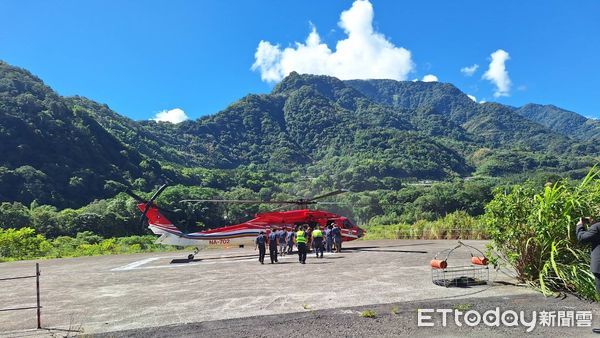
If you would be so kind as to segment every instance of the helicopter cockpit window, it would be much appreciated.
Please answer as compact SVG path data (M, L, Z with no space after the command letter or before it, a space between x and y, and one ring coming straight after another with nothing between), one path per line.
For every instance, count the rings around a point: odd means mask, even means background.
M343 223L343 227L347 229L349 229L353 228L353 226L348 220L344 220Z

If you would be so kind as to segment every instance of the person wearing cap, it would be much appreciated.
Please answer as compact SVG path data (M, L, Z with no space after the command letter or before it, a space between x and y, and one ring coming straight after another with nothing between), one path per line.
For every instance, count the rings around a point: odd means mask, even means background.
M264 231L260 231L260 232L255 241L255 250L258 249L259 251L259 262L264 265L264 259L266 251L266 239Z

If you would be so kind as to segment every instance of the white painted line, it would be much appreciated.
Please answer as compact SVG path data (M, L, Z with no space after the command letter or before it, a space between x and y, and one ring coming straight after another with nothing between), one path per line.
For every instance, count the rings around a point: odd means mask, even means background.
M163 265L143 266L154 261L162 259L168 259L173 257L167 256L163 257L153 257L133 262L123 266L111 269L110 271L121 271L142 270L149 269L170 268L174 268L199 265L205 265L224 264L240 262L257 261L258 256L250 258L244 259L220 260L224 258L229 258L226 256L208 257L204 260L200 257L200 261L185 263L170 263ZM290 255L278 255L278 259L297 259L299 255L295 254ZM335 255L335 253L329 253L325 252L323 256ZM265 258L267 261L269 257L267 254ZM211 261L204 261L209 259Z
M167 257L151 257L153 258L149 258L138 261L119 267L111 269L111 271L123 271L132 270L138 268L138 267L159 259L165 258Z

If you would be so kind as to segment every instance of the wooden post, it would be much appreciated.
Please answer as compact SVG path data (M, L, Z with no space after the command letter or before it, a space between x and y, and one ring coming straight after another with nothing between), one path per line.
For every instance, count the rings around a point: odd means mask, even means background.
M39 278L40 276L39 263L36 263L36 282L37 302L37 328L39 329L43 328L41 326L41 315L40 296L40 287Z

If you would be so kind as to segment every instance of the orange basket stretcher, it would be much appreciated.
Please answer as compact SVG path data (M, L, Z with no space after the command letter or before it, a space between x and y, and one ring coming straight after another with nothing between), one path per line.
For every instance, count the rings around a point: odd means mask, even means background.
M468 287L476 285L485 285L489 280L489 271L488 260L482 251L459 240L457 245L453 248L440 251L436 254L431 262L432 282L437 285L448 287L452 286L459 287ZM461 259L456 257L456 250L463 247L469 249L470 261L466 262L467 258ZM456 263L461 264L456 266L449 266L448 261L451 257L451 263ZM474 255L473 252L477 252L481 255Z

